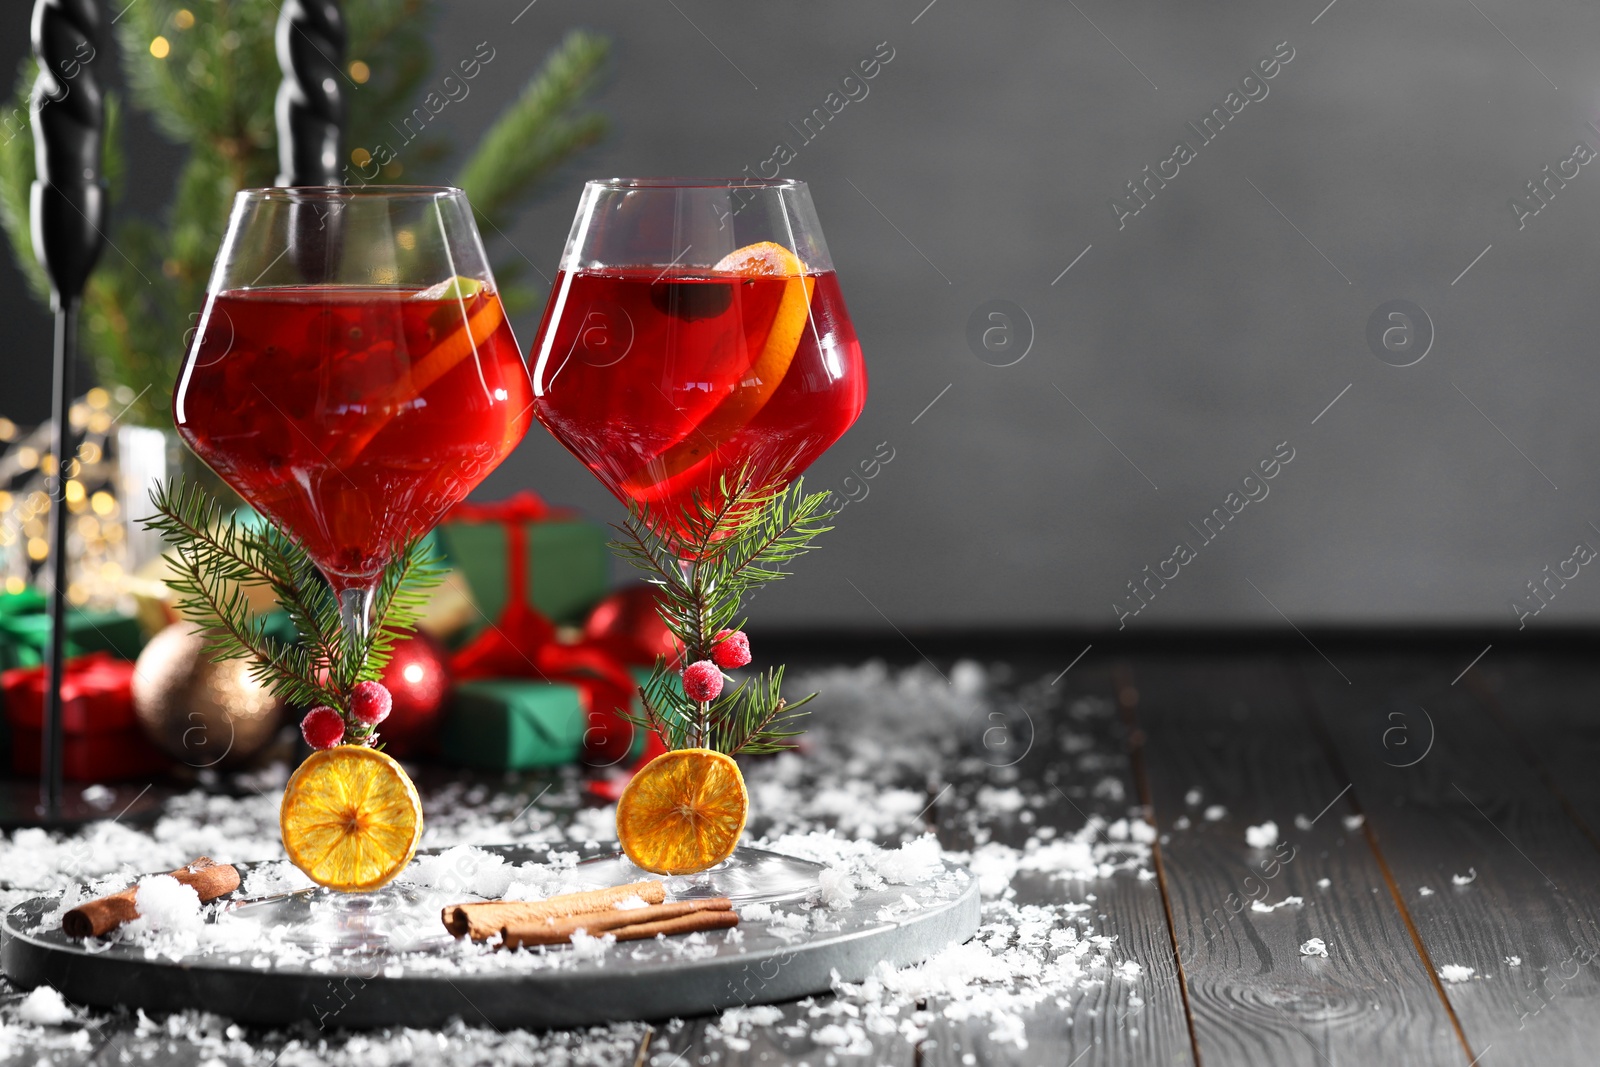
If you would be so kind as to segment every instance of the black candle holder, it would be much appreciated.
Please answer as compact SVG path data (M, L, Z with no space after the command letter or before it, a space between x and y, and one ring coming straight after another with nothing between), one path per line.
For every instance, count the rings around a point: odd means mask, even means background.
M280 186L329 186L342 184L339 177L342 132L347 108L343 91L346 32L338 0L285 0L280 10L275 39L278 60L283 76L276 100L280 171L275 183ZM301 278L307 285L330 281L339 257L339 216L330 213L320 219L315 227L292 222L290 231L298 236L290 248L290 259ZM291 217L325 209L309 204L291 204Z
M276 99L276 116L279 144L280 173L275 184L282 186L339 185L340 147L346 109L343 87L346 76L342 68L346 45L346 32L338 0L284 0L276 29L276 51L283 77Z
M62 686L65 664L65 631L67 619L66 488L76 453L70 421L79 311L83 288L102 248L107 196L100 174L101 145L104 132L104 101L94 62L100 15L95 0L37 0L33 12L30 39L39 67L30 106L37 172L31 191L31 227L34 252L50 279L54 317L53 390L55 471L48 485L50 500L50 637L46 652L47 685L42 736L41 813L48 822L60 818L62 803Z

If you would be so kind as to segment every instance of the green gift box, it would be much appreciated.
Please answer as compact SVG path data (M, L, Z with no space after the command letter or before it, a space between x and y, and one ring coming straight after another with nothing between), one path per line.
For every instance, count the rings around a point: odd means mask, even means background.
M573 685L516 679L485 679L461 682L454 687L451 706L441 729L441 749L447 760L463 766L493 770L521 770L573 763L580 757L588 720L582 689Z
M513 581L512 552L519 547L524 584L522 600L556 623L581 623L592 607L608 593L611 567L607 532L600 526L555 510L535 510L515 500L504 505L471 505L468 516L448 521L438 528L439 542L450 564L464 573L476 604L487 619L499 619L512 595L509 585Z
M50 631L46 599L39 590L30 589L14 594L0 594L0 669L35 666L42 662ZM117 612L72 610L67 617L67 656L73 656L104 650L121 659L135 660L146 642L137 619Z

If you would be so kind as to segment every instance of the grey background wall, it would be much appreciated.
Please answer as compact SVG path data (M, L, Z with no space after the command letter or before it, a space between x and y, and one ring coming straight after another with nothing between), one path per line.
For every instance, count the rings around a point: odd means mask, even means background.
M1576 544L1600 545L1596 258L1600 168L1572 159L1577 144L1600 148L1600 8L1574 0L1525 5L1499 0L1297 0L1293 3L974 3L969 0L781 6L702 0L656 3L454 0L436 21L437 58L447 64L487 40L497 51L467 98L441 117L458 145L472 142L565 28L588 24L615 39L615 73L600 101L615 130L493 244L552 275L583 176L602 174L734 174L759 167L782 141L797 153L781 173L810 181L868 358L873 387L863 419L811 472L815 485L836 487L884 441L894 450L822 548L756 608L765 625L911 627L1036 623L1139 627L1188 623L1474 622L1515 629L1543 567L1573 575L1528 627L1600 620L1600 575ZM482 491L496 496L526 485L610 522L621 509L538 428ZM0 409L29 418L43 410L45 322L6 272L0 301L10 337ZM1025 357L977 355L967 340L969 319L995 299L1023 308L1034 336ZM808 143L794 129L860 61L887 47L893 60ZM1410 355L1376 356L1366 334L1375 310L1400 298L1422 308ZM148 146L133 207L160 203L170 179L170 149ZM1547 166L1570 179L1521 222L1507 203ZM1108 206L1147 165L1170 178L1134 216ZM1137 614L1127 586L1148 568L1173 576ZM1237 112L1209 144L1185 126L1230 103ZM1213 509L1237 507L1255 495L1210 543L1196 529ZM1293 457L1266 483L1241 480L1275 452ZM1274 51L1288 58L1265 83L1240 81ZM15 12L4 29L6 49L21 55L23 18ZM1194 158L1166 164L1181 139Z

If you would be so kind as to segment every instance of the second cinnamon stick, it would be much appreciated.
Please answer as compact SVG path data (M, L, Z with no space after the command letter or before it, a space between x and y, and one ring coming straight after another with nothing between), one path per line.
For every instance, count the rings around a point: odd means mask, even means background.
M659 904L642 908L614 909L560 917L544 918L503 928L504 948L561 944L570 941L573 933L581 929L592 937L608 932L616 932L619 939L625 939L618 930L679 919L696 913L717 912L733 915L729 898L708 898ZM643 937L654 936L655 930L651 931Z
M619 941L640 940L653 938L659 935L671 936L738 926L739 921L738 914L730 909L695 912L675 918L626 926L609 931Z
M456 937L468 936L475 941L485 940L510 927L521 927L549 918L611 909L617 903L635 896L647 904L659 904L665 900L665 884L658 879L602 889L554 896L541 901L468 903L448 906L442 910L442 923Z

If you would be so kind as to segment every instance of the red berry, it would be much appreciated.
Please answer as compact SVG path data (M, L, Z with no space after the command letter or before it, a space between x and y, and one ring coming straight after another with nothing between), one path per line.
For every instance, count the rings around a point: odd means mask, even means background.
M329 749L336 746L344 739L345 725L343 718L335 709L325 706L318 706L306 714L301 723L301 732L307 744L316 749Z
M735 669L746 666L752 660L748 637L743 631L729 630L722 630L716 636L711 657L718 667L726 670Z
M360 722L366 725L375 726L389 716L393 705L392 696L388 688L378 681L363 681L355 686L350 693L351 714Z
M694 702L706 702L716 699L723 689L723 678L715 663L709 660L701 660L689 665L684 669L682 677L685 694Z

